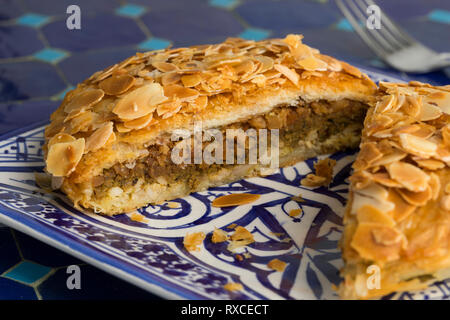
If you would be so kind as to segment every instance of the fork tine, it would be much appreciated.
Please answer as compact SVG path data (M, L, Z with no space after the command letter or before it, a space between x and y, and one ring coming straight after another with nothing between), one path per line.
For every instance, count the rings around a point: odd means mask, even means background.
M390 53L396 51L396 48L389 43L386 39L377 32L377 29L371 30L367 29L366 27L366 23L368 16L366 16L366 9L367 7L363 5L363 6L357 4L360 3L358 0L355 0L355 2L348 0L347 2L350 8L358 17L364 24L364 28L365 30L366 28L368 34L373 38L373 40L378 42L380 46L382 46L387 51Z
M380 10L381 16L381 20L384 27L378 30L383 33L393 40L403 45L401 47L409 46L417 42L417 41L401 29L384 11ZM369 0L363 0L368 5L376 5L375 1Z
M363 40L378 56L382 57L388 55L389 51L382 47L379 43L372 40L373 39L367 31L359 25L358 20L355 18L350 10L344 2L344 0L336 0L336 3L344 15L348 20Z
M383 24L381 28L379 29L370 29L367 31L375 37L381 37L387 42L396 50L398 50L402 49L405 45L394 37L387 29L384 25L384 20L385 14L380 9L380 15L381 21ZM366 15L366 19L368 19L368 14L367 9L370 5L375 3L368 3L369 1L359 0L355 0L357 4L360 8Z

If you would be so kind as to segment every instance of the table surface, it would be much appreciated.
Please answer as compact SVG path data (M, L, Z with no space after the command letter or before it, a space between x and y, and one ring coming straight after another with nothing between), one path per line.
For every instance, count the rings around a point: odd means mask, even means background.
M438 84L449 84L449 79L442 71L421 75L408 75L389 69L364 44L338 10L333 0L129 0L1 0L0 13L0 134L46 119L57 107L67 91L96 71L100 70L137 52L164 48L170 45L177 47L197 44L221 42L230 36L258 40L270 37L283 37L289 33L302 33L306 43L329 55L363 66L370 67L391 73L406 80L411 79ZM159 298L24 234L0 225L0 299L157 299ZM450 0L377 0L378 5L416 38L437 51L450 51ZM68 265L77 265L81 267L82 285L81 290L69 290L66 286ZM81 30L69 30L66 26L67 6L77 4L81 10Z

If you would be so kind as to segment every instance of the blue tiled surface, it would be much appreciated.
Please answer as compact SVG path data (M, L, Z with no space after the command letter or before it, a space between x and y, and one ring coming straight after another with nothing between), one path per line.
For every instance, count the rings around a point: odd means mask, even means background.
M120 0L1 0L0 11L0 134L40 121L46 120L69 89L95 72L140 51L166 48L171 45L178 46L219 42L230 36L240 36L250 39L262 39L268 37L282 37L289 33L303 33L306 43L318 48L323 52L354 63L378 68L403 76L390 69L373 54L359 38L338 10L333 0ZM155 299L155 296L101 271L22 233L0 226L0 299ZM434 0L377 0L381 7L393 18L419 40L438 51L450 51L450 1ZM69 290L66 285L67 276L66 267L75 264L81 266L82 290ZM70 5L79 5L82 14L80 30L67 30L66 25L66 8ZM441 71L423 75L412 75L416 80L438 84L448 84L450 79Z

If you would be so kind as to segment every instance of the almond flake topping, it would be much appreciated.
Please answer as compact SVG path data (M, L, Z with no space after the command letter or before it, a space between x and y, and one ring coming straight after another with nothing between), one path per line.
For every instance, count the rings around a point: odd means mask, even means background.
M56 143L52 145L49 149L46 162L46 168L48 172L57 177L62 177L67 176L74 171L84 152L85 144L84 138L81 138L74 141L68 142Z
M116 105L113 110L114 113L118 115L121 119L128 120L133 120L144 116L154 111L157 105L167 100L167 98L164 94L163 87L157 83L152 83L143 86L132 91L118 101Z
M429 176L423 171L415 166L408 163L399 161L399 162L392 163L386 167L387 171L388 171L391 178L396 181L402 185L407 189L411 191L417 192L422 191L426 191L428 186Z
M114 134L113 129L113 122L109 122L105 124L105 125L98 129L90 136L86 139L85 152L86 153L93 151L95 151L103 147L107 142L110 137Z
M404 133L399 135L401 145L404 149L406 151L412 154L426 158L433 156L436 152L438 146L434 143L425 139L414 136L414 135Z
M92 106L98 102L102 99L104 95L104 91L100 89L87 89L72 97L68 103L64 108L65 113L70 113L75 110L82 109L86 109Z
M135 78L127 74L121 74L117 75L114 75L104 80L99 84L99 88L103 90L106 94L111 95L118 95L122 94L132 87L135 81Z
M124 127L129 129L138 130L144 128L148 126L152 123L153 117L153 113L150 113L147 115L133 120L127 121L123 123Z
M279 64L276 64L275 63L274 68L288 78L294 85L298 85L299 77L299 76L294 70L287 67L283 65Z

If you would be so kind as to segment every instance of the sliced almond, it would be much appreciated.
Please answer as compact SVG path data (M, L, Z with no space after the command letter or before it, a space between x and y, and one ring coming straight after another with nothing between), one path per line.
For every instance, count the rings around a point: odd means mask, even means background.
M102 99L104 95L104 91L100 89L85 89L71 98L67 105L63 108L66 113L70 113L75 110L82 109L86 109L92 106L98 102Z
M393 107L397 100L395 96L393 95L386 95L388 96L383 96L377 103L375 110L376 113L383 113L391 111Z
M417 159L419 160L415 160L415 161L420 167L425 169L434 171L435 170L441 169L445 167L445 163L442 162L442 161L431 159Z
M399 135L401 145L404 150L410 153L421 157L428 158L436 154L437 147L438 146L434 143L425 139L417 137L415 135L403 133Z
M433 120L439 118L442 114L442 109L439 107L429 103L422 103L422 105L420 109L420 113L418 114L417 119L420 121L428 121Z
M299 75L294 70L287 67L283 65L279 64L275 64L274 67L275 69L281 73L287 78L295 85L298 85L299 79Z
M426 191L428 186L429 176L423 171L417 167L408 163L399 161L394 163L389 164L386 168L389 173L390 177L402 185L407 189L411 191L416 192Z
M394 208L390 211L387 212L395 221L400 222L407 218L407 217L415 211L416 207L415 205L412 205L404 200L397 191L397 189L390 189L389 192L388 200L392 203L394 204Z
M127 74L121 74L117 75L114 75L100 82L99 87L101 89L108 95L118 95L122 94L132 87L135 81L134 77Z
M394 151L390 153L385 155L379 159L375 161L370 165L374 166L383 166L399 161L403 159L407 156L407 153L404 152L399 150L394 150Z
M257 71L259 73L263 73L267 71L272 69L274 66L274 61L272 58L265 56L256 56L255 59L256 60L259 62L260 62L260 66Z
M162 116L163 119L167 118L178 112L181 109L182 103L179 99L172 101L160 104L156 109L158 116Z
M181 80L182 75L176 72L170 72L162 75L161 79L161 83L165 86L169 85L176 84Z
M405 201L412 205L417 206L422 206L426 204L431 198L432 200L433 193L431 187L429 187L424 191L418 192L414 192L404 189L399 189L397 190L398 192Z
M187 87L194 87L201 83L202 81L202 77L198 74L193 74L191 75L185 75L181 77L181 80L184 86Z
M159 61L156 61L151 64L155 67L155 68L162 72L170 72L178 70L178 67L172 63L163 62Z
M423 102L432 104L436 105L440 108L443 113L450 114L450 92L439 91L437 90L432 90L432 93L431 93L423 98Z
M113 122L110 121L100 128L96 130L93 134L86 139L85 152L86 153L98 150L104 146L110 137L113 133Z
M150 113L147 115L133 120L127 121L123 123L124 127L129 129L138 130L146 127L149 126L153 119L153 113Z
M163 88L157 83L152 83L143 86L132 91L119 100L113 110L114 113L118 115L121 119L128 120L133 120L144 116L154 111L157 105L167 100L167 98L164 94Z
M53 144L49 149L49 150L46 162L46 168L48 172L57 177L62 177L67 176L74 171L77 165L81 159L83 155L85 146L85 141L83 137L74 141L69 142L57 143Z
M181 102L194 100L195 99L199 96L199 92L197 90L189 88L186 88L180 85L170 85L164 87L164 95L170 99L168 100L177 100L177 99Z
M307 71L325 71L327 70L327 66L326 62L323 61L312 56L301 60L298 60L297 63L300 67Z
M76 138L68 134L64 133L58 133L50 139L47 145L48 150L53 144L57 143L72 142L76 140Z

